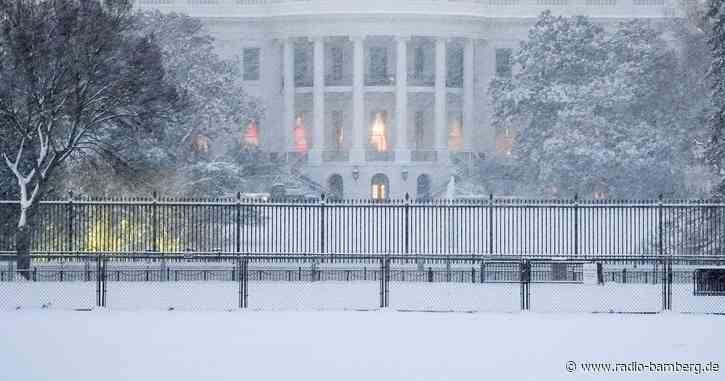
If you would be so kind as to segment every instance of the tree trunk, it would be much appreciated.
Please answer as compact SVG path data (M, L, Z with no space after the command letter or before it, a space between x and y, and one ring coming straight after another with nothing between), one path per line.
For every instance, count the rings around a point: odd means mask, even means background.
M30 207L24 210L21 210L21 218L15 236L15 246L17 258L17 272L26 279L30 280L30 273L31 257L30 255L32 239L32 233L35 226L35 217L38 207L37 203L32 203Z

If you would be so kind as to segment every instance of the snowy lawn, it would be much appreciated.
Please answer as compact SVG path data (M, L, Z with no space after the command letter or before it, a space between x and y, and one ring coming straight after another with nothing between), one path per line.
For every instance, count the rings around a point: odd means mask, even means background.
M47 310L0 311L4 329L0 331L0 378L13 381L50 380L96 381L157 380L189 381L208 380L314 380L318 381L453 380L643 380L723 379L725 370L697 375L691 372L589 373L580 370L584 362L716 362L725 366L725 317L712 315L685 315L668 313L655 315L502 313L496 314L331 311L323 312L242 311L222 312L149 311L135 312L100 310L86 312ZM569 373L565 368L567 360L577 362L577 370Z

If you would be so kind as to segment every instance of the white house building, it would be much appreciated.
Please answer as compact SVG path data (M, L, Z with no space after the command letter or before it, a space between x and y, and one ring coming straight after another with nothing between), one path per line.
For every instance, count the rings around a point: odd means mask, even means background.
M556 14L589 16L606 23L631 18L669 18L682 16L678 0L137 0L137 8L186 13L202 19L216 39L221 56L239 56L243 61L243 78L247 91L264 102L267 110L264 119L243 128L242 134L248 142L288 158L309 178L347 198L376 198L401 197L407 192L412 197L425 197L444 186L453 172L452 160L476 160L507 152L507 138L505 130L498 135L490 125L491 106L487 96L487 86L494 77L512 75L511 54L539 14L549 8Z

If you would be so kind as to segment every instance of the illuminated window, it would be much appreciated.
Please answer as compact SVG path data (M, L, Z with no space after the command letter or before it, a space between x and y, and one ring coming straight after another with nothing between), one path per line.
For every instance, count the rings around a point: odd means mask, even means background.
M461 122L459 117L453 117L449 123L449 127L448 146L450 151L455 152L459 152L463 150L463 134Z
M258 130L256 121L255 120L249 122L243 132L242 137L242 141L243 145L257 146L259 145Z
M296 117L295 124L293 131L294 147L296 152L303 153L307 152L308 147L307 144L305 132L304 121L303 117L301 114Z
M608 195L609 194L605 191L595 191L592 193L592 197L596 200L602 200L607 199Z
M386 134L386 125L387 113L384 111L374 112L373 122L371 127L370 140L370 144L375 151L380 152L384 152L388 150Z
M389 182L387 177L383 174L376 174L371 181L371 196L373 200L384 200L388 198L389 188Z

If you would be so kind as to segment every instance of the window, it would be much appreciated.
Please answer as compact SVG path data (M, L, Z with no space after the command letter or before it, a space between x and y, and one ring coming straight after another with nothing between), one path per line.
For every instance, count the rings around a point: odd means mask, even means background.
M512 74L512 50L509 48L500 48L496 50L495 58L496 72L496 76L503 77L510 77Z
M371 180L371 198L374 200L384 200L388 198L389 192L389 184L388 177L383 174L376 174Z
M298 114L295 120L295 125L293 129L293 133L294 147L295 151L299 153L306 153L308 148L306 138L303 114Z
M343 78L343 51L342 47L338 46L333 46L330 51L331 55L331 79L334 81L341 81Z
M311 71L309 46L307 43L302 45L296 45L294 51L294 77L296 86L312 86L312 75Z
M243 132L242 137L242 145L251 146L259 146L259 141L257 123L254 119L247 124L247 125Z
M376 83L385 82L387 75L387 63L388 65L387 49L384 47L377 47L373 46L375 47L370 47L369 54L370 52L370 66L369 71L372 83Z
M370 130L370 137L369 142L373 150L379 152L384 152L388 151L387 138L387 128L386 124L387 120L387 112L383 111L379 111L372 114L372 124Z
M421 174L417 179L417 185L416 189L417 193L417 200L429 200L431 197L430 190L431 192L431 182L430 177L426 174Z
M414 79L418 79L422 78L424 73L425 67L425 52L423 47L421 44L417 44L414 49Z
M461 45L457 44L452 44L448 46L447 55L447 87L460 88L463 84L463 49Z
M344 188L343 179L341 175L337 174L332 174L328 179L328 188L330 192L329 199L334 200L341 200L344 195Z
M419 149L423 148L424 144L424 128L425 118L424 120L425 115L423 111L416 111L415 114L414 130L415 138L415 149Z
M343 118L343 112L340 110L334 110L331 115L332 117L333 137L335 145L335 148L338 152L343 150L344 137Z
M245 48L243 51L243 80L248 81L254 81L259 80L260 74L259 67L260 69L260 48Z
M449 118L449 128L448 145L449 151L456 152L461 152L463 149L463 127L461 123L461 119L460 115L454 115Z

